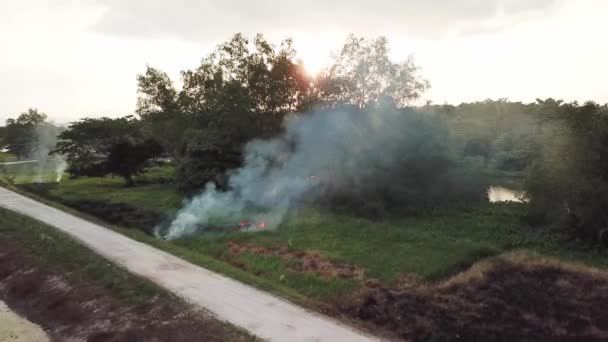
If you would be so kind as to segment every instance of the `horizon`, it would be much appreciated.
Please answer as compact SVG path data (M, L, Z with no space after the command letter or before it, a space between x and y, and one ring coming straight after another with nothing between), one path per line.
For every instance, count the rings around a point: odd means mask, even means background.
M219 3L182 0L166 5L161 1L136 1L90 0L85 2L28 0L20 3L0 4L0 42L10 53L3 56L0 65L1 89L0 122L31 108L38 108L56 123L63 124L85 117L133 115L137 96L136 77L149 65L167 72L176 84L180 84L179 71L196 67L202 58L221 42L240 31L248 37L261 33L275 44L288 37L293 38L297 56L309 71L316 72L331 63L331 53L340 49L349 33L368 37L387 36L393 61L402 61L412 54L432 88L421 97L419 105L429 100L436 104L459 104L501 98L527 103L550 97L567 101L607 103L608 94L598 85L608 77L608 69L604 65L608 57L608 49L599 43L608 29L601 25L608 3L594 0L541 0L537 1L497 0L482 2L467 0L447 3L441 0L396 2L391 1L323 4L316 0L285 13L276 0L270 0L259 7L239 0ZM274 20L262 20L271 15Z

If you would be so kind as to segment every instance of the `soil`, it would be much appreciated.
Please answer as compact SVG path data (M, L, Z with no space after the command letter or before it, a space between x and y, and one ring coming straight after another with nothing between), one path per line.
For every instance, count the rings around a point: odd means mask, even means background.
M365 276L364 270L353 266L335 264L314 252L293 252L286 248L272 248L238 244L230 241L228 247L231 254L236 255L247 252L257 254L278 256L290 261L299 260L299 271L316 273L323 277L343 276L358 280L361 284L360 290L348 301L335 304L336 311L360 322L367 327L374 326L378 331L401 340L416 341L608 341L608 317L605 310L608 306L608 273L590 268L561 263L554 260L520 254L505 255L492 262L481 263L451 278L437 284L429 284L414 276L405 276L392 288L385 288L379 281Z
M167 297L157 297L143 305L130 305L113 297L112 292L108 289L84 282L69 275L43 267L37 260L27 253L20 243L9 237L0 235L0 293L3 299L10 308L29 320L41 326L48 334L52 340L59 341L171 341L239 341L248 339L228 328L224 324L178 300Z
M608 340L608 321L604 311L608 304L608 274L564 267L556 262L543 262L515 257L502 259L483 270L470 270L441 284L412 286L400 289L365 288L353 299L353 303L344 306L344 311L355 317L392 331L405 340L462 341L549 341L566 340L603 341Z

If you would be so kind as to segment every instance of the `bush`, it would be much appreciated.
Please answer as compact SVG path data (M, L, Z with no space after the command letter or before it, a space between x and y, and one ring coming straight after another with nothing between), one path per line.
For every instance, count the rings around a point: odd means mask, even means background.
M558 223L572 229L581 237L597 241L601 239L601 234L608 226L608 108L592 103L588 103L583 106L573 104L553 106L549 112L544 114L545 123L539 139L539 156L533 167L527 180L526 189L530 198L530 207L527 219L533 223Z

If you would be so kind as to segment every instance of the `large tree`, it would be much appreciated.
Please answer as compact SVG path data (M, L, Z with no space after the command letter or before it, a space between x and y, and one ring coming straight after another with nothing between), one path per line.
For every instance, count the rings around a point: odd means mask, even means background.
M345 104L354 106L360 109L386 101L390 101L398 107L404 107L409 105L415 100L419 99L423 92L429 87L429 83L419 75L419 69L411 57L400 63L395 63L390 60L387 38L383 37L372 39L367 39L350 35L342 48L337 55L334 64L321 74L317 82L317 87L321 101L328 106L341 105Z
M300 64L295 61L295 52L290 39L283 41L278 49L267 41L261 35L257 35L252 42L240 34L236 34L231 40L219 45L214 52L203 58L198 68L182 72L184 86L179 95L180 104L184 110L192 112L210 112L214 113L239 112L277 113L295 111L306 104L312 81Z
M29 156L35 151L37 143L36 138L36 127L45 123L47 118L46 114L40 112L36 109L29 108L26 112L21 113L16 119L8 119L6 122L5 135L4 140L5 148L11 153L17 156L18 159Z
M70 124L67 130L60 134L55 152L64 156L69 164L68 172L73 176L101 176L109 173L116 174L124 178L127 186L134 185L132 177L145 169L150 158L154 157L160 154L162 150L155 141L143 139L140 121L130 116L113 119L106 117L97 119L87 118Z

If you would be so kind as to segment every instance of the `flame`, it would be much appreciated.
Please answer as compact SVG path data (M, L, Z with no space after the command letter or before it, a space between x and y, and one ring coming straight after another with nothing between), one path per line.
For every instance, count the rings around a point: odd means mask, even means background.
M267 226L266 225L265 221L263 221L258 224L258 228L263 229Z

